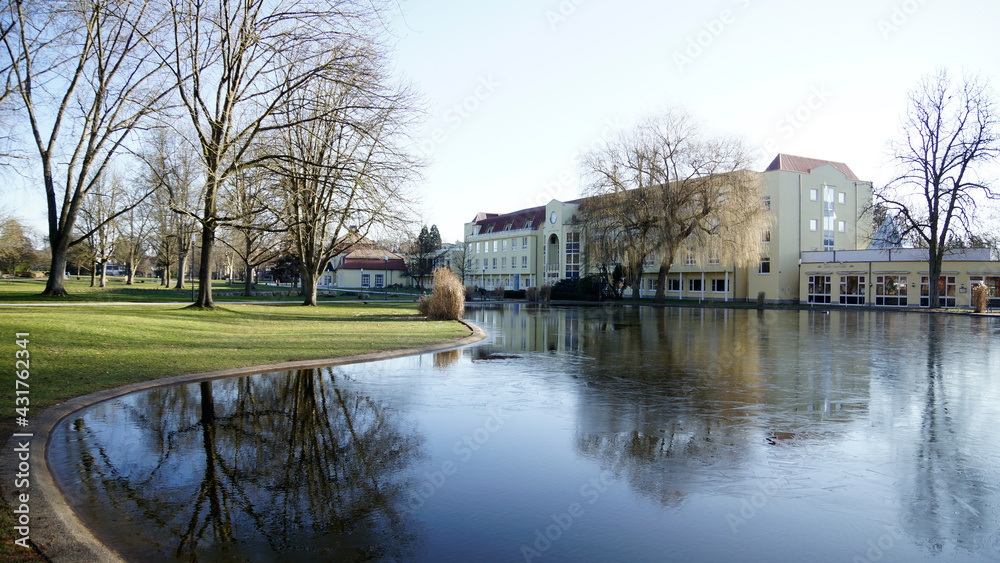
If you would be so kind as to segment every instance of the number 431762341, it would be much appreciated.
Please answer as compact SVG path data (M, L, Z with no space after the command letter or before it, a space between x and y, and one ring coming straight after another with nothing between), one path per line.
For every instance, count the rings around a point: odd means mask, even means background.
M29 359L30 355L28 348L29 341L28 339L29 333L16 333L16 343L19 348L15 353L16 359L15 371L16 375L16 406L15 410L19 416L27 417L29 401L29 386L27 380L30 376L30 366Z

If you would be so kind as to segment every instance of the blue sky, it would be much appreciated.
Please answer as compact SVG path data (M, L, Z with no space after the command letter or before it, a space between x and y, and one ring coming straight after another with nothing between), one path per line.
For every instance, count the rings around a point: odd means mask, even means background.
M758 169L763 169L777 152L846 162L860 177L880 183L891 177L885 143L897 135L906 95L924 75L941 66L980 73L1000 89L1000 42L993 27L1000 18L1000 3L971 0L945 2L941 0L806 2L747 0L677 2L574 0L483 2L403 2L390 23L396 37L396 70L423 91L430 115L419 137L422 152L431 158L419 191L423 222L437 224L446 242L462 237L462 225L480 211L503 212L579 196L579 155L616 129L629 126L641 116L674 107L686 109L714 133L740 135L759 149Z
M1000 18L1000 4L994 0L842 0L838 2L795 2L783 0L723 0L711 2L572 0L477 2L401 0L387 23L395 39L395 70L400 78L411 82L424 94L427 122L417 134L419 149L431 161L416 192L421 223L437 224L446 242L462 238L462 226L480 211L503 212L579 197L580 155L640 117L669 108L682 108L701 120L711 133L740 135L760 150L756 169L763 169L777 152L846 162L861 177L881 184L891 177L885 143L897 135L907 93L923 76L940 66L979 73L1000 90L1000 42L993 29ZM44 232L44 202L39 191L5 190L5 208Z

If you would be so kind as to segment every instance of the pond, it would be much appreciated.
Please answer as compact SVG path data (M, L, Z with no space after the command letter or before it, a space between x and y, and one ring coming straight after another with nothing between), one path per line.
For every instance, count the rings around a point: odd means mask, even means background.
M93 406L68 417L53 433L48 454L57 480L72 505L101 539L135 561L173 560L784 561L994 561L1000 559L1000 392L1000 322L978 317L856 310L824 312L626 307L563 308L511 305L468 310L468 318L491 334L482 344L458 350L352 366L281 372L145 391Z

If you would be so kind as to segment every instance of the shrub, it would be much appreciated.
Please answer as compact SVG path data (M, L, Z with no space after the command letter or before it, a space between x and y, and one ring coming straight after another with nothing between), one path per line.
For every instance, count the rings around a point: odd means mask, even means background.
M464 291L465 289L465 300L469 302L473 301L476 293L476 288L472 286L465 286Z
M527 288L526 293L526 297L529 302L537 302L539 299L539 288L534 286Z
M504 287L501 285L495 287L493 291L491 292L494 299L498 300L502 300L504 296Z
M543 285L539 291L539 300L543 302L547 302L551 300L552 288L550 285Z
M989 295L989 290L986 285L978 283L972 286L972 304L975 313L983 313L988 309Z
M503 296L506 299L524 299L526 296L526 290L505 290Z
M465 288L460 279L454 274L450 268L439 268L434 271L433 276L434 289L430 296L421 298L418 308L421 314L432 320L459 320L464 314Z

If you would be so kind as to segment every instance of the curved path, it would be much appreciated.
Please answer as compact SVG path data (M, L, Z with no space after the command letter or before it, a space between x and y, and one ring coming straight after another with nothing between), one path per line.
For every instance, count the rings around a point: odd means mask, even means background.
M479 342L488 335L477 326L464 320L460 322L470 328L470 334L460 339L415 348L378 352L338 358L287 362L165 378L132 384L75 398L47 409L33 419L30 442L31 454L30 480L33 486L29 492L30 540L50 561L79 563L90 562L120 562L125 561L118 553L102 543L77 516L52 478L48 464L48 443L52 429L66 417L83 408L127 394L153 388L278 371L334 366L369 362L458 348ZM12 436L0 458L0 475L13 476L17 473L17 458L13 451L27 438ZM16 509L21 503L14 497L14 491L4 487L8 502ZM43 450L38 449L38 444L43 444Z

